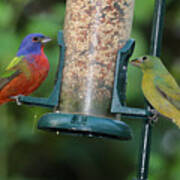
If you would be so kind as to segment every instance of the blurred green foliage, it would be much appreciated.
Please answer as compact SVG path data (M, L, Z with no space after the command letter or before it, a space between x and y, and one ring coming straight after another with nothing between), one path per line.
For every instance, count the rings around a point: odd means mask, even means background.
M39 131L33 128L33 123L39 119L44 113L51 110L35 107L31 107L25 106L17 107L15 103L9 103L0 107L1 122L0 125L0 180L45 180L72 179L76 180L105 179L114 179L129 180L136 176L136 172L138 163L138 153L142 124L141 120L125 120L132 128L134 133L134 137L132 141L124 142L65 136L61 135L57 136L53 134ZM37 96L48 96L53 87L53 82L58 61L59 51L57 44L57 32L63 28L63 24L65 12L65 2L57 0L52 1L44 0L0 0L0 70L3 70L15 55L18 47L22 39L26 34L36 32L44 33L55 40L44 49L50 61L51 69L48 78L38 90L32 95ZM176 126L168 120L161 117L153 132L153 141L150 165L150 180L180 180L180 133ZM162 52L163 62L179 83L180 81L180 53L179 49L180 39L180 1L172 0L167 0L167 9ZM133 57L148 53L152 19L154 1L150 1L136 0L133 26L132 37L136 39L136 48ZM141 82L141 74L139 70L133 67L129 66L128 91L127 95L128 99L128 104L131 106L144 107L144 100L140 86Z

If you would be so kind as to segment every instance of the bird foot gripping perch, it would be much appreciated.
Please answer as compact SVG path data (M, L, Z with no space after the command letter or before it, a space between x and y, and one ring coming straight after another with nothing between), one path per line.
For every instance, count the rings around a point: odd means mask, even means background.
M24 95L18 95L16 96L9 97L14 100L15 100L17 105L20 106L22 105L22 102L20 101L20 97Z
M151 126L155 126L153 125L158 122L158 117L159 113L154 109L150 108L150 106L148 106L148 112L149 116L148 114L148 119L150 123Z

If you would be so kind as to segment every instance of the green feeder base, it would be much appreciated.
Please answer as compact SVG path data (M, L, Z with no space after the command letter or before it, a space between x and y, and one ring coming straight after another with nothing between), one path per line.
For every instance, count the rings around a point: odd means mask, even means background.
M89 137L108 138L118 139L123 140L130 140L132 137L132 133L129 127L123 122L118 120L114 120L107 118L98 117L88 116L78 114L74 114L54 113L50 113L43 115L40 119L38 123L38 128L44 130L53 131L57 133L57 135L60 133L78 135L83 136L85 135Z

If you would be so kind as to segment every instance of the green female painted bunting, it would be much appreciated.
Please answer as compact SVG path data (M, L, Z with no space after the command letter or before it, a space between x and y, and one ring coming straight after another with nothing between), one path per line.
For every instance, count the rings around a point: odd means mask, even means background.
M131 64L138 67L142 70L143 74L142 84L142 88L144 95L152 106L160 113L165 116L173 120L174 123L179 127L180 127L180 88L173 77L172 76L168 71L159 58L154 56L150 56L146 56L140 57L131 61Z

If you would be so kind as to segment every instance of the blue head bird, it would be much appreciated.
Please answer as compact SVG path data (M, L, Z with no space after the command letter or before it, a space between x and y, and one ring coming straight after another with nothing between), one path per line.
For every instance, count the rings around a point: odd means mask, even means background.
M41 49L45 43L49 42L50 41L52 40L48 37L43 35L44 34L38 33L33 33L28 35L23 39L23 40L21 44L17 53L17 56L24 56L29 54L33 54L36 55L41 53Z

